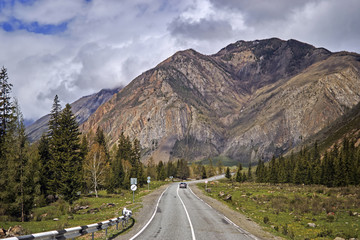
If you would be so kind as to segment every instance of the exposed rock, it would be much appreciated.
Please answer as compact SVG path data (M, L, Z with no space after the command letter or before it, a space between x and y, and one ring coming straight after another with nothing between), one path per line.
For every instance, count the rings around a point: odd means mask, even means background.
M26 234L25 233L25 232L21 225L16 225L14 226L9 228L6 234L7 237L14 237L22 235Z
M58 218L54 218L53 221L59 221L59 219Z
M100 211L99 208L93 208L91 209L90 209L86 212L89 214L94 214Z
M232 195L228 194L224 197L225 202L226 201L231 201L232 199Z
M122 132L132 139L137 138L140 142L142 149L142 161L146 162L151 156L157 163L182 158L190 160L202 159L207 157L221 155L246 163L250 160L254 161L260 158L269 159L274 155L280 155L303 143L336 120L360 102L360 55L346 52L334 53L294 40L285 41L274 38L258 41L239 41L224 48L214 55L203 55L193 50L189 50L178 52L155 67L143 73L108 100L102 99L104 104L90 109L92 100L88 101L80 111L85 116L80 129L84 132L95 131L100 126L110 141L110 145L115 144Z
M220 197L226 196L224 195L226 194L222 191L220 191L218 195Z
M316 226L316 224L314 223L308 223L307 226L310 227L315 228Z
M337 237L333 240L347 240L345 238Z
M0 228L0 238L7 236L6 235L6 230L2 228Z

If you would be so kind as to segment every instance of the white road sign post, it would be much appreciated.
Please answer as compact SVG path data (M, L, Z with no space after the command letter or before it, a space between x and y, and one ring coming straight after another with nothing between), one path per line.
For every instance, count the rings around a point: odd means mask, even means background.
M131 189L133 192L133 204L134 202L134 192L135 192L137 188L138 187L134 184L131 185Z
M149 191L149 187L150 179L151 179L149 175L147 178L148 188Z
M207 190L207 186L208 180L205 180L205 185L206 183L205 190Z

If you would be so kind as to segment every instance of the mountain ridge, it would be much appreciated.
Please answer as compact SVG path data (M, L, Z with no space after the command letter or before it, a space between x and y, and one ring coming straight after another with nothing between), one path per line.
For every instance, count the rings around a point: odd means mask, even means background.
M276 38L248 41L240 41L230 44L211 55L204 55L192 49L177 52L154 67L138 76L126 86L113 94L93 111L80 125L81 131L87 133L101 127L106 135L110 145L115 145L121 132L133 139L139 139L142 149L142 161L146 162L151 156L156 162L175 160L181 158L192 161L220 156L224 156L243 163L253 162L260 158L266 159L291 151L324 129L345 114L360 102L360 55L356 53L341 52L333 53L323 48L317 48L309 44L290 39L286 41ZM92 106L84 104L84 110Z
M116 142L118 136L122 131L132 138L138 138L143 148L144 162L151 156L157 161L161 160L166 161L179 158L185 158L191 160L222 155L244 162L261 157L267 159L287 151L300 142L299 138L306 138L318 131L341 115L359 101L359 69L358 54L343 53L335 53L294 40L285 41L274 38L265 40L241 41L231 44L212 55L203 55L191 49L178 52L148 71L139 76L95 112L82 126L82 130L86 132L99 126L108 134L112 145ZM343 86L348 90L349 96L343 93L339 84L343 80L348 80L349 85ZM316 114L323 107L328 107L331 114L325 113ZM334 86L331 90L335 97L326 90ZM294 103L291 98L302 101ZM314 86L319 93L313 93ZM312 111L312 107L318 111Z

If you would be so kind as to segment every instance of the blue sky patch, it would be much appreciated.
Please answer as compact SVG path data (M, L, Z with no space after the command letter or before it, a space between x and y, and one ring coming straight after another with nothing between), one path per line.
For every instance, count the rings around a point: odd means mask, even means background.
M64 32L68 29L67 28L68 22L64 22L59 24L41 24L36 21L28 23L27 23L15 18L12 18L5 22L1 22L0 25L3 30L7 32L13 32L19 30L25 30L29 32L38 33L36 34L52 35Z

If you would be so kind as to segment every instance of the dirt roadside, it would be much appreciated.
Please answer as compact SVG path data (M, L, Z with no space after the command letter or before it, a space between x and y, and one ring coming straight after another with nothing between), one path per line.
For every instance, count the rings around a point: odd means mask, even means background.
M268 239L273 239L279 240L284 238L274 236L268 232L264 231L261 226L254 222L250 219L238 212L231 209L226 205L217 200L205 195L204 194L196 185L197 184L190 184L191 189L194 193L196 195L213 208L217 211L225 216L229 219L234 223L246 231L257 237L259 239L267 240Z
M191 190L200 198L207 203L213 208L224 215L238 226L257 237L259 239L282 239L282 238L274 236L267 232L262 229L259 225L240 213L233 210L224 204L215 199L214 199L203 194L201 190L194 184L190 184ZM119 240L124 240L129 239L142 229L154 213L157 202L159 198L162 193L169 185L165 185L147 195L142 198L142 208L137 212L133 216L136 221L134 226L126 233L118 236L114 239Z

